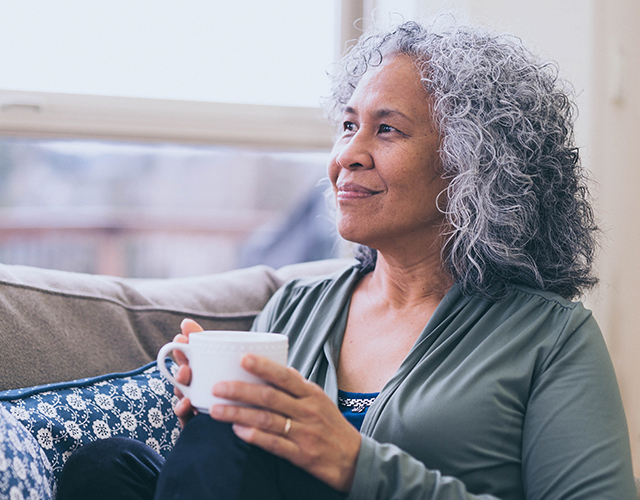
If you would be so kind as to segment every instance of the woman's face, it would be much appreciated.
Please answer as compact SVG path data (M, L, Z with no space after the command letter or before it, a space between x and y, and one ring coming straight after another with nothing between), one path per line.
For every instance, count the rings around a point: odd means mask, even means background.
M440 233L444 217L437 207L436 197L448 184L440 177L439 134L431 118L431 100L410 57L405 55L397 55L384 60L382 65L369 69L359 82L343 113L343 129L334 146L328 168L328 173L336 197L339 231L343 238L381 250L420 248L422 251L434 243Z

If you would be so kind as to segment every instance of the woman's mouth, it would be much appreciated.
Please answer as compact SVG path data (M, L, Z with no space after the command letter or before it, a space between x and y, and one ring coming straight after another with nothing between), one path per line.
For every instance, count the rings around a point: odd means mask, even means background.
M341 200L358 199L370 197L380 192L368 188L354 183L346 182L348 183L342 183L337 185L337 191L336 193L337 199Z

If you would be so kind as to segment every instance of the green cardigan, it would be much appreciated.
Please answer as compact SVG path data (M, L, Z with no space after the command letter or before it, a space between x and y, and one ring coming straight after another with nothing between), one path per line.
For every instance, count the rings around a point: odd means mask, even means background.
M442 500L475 499L528 500L591 499L636 500L626 422L615 375L602 335L590 312L579 303L568 302L555 294L517 287L505 300L497 302L463 295L455 285L445 296L396 374L389 380L366 415L361 431L363 438L350 499L421 499ZM346 323L351 293L361 274L355 267L342 272L323 278L296 280L285 285L274 296L253 325L254 330L286 333L291 341L289 363L309 379L319 384L337 402L336 366Z

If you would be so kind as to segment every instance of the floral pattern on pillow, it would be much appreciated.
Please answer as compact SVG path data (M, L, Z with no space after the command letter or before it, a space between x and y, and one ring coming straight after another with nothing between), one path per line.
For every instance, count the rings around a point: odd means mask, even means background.
M53 473L48 460L43 451L35 441L32 435L22 426L8 410L0 405L0 498L6 498L12 500L47 500L52 498Z
M56 482L65 462L72 453L85 443L114 436L128 437L144 442L166 458L179 436L180 428L173 409L177 402L172 386L161 374L154 362L134 371L26 389L7 391L0 393L0 402L35 438L51 464ZM178 371L175 363L167 360L167 365L172 372Z

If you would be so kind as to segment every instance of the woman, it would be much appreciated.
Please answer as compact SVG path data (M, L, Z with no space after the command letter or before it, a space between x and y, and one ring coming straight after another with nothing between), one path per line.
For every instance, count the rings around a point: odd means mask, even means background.
M254 330L286 333L290 340L290 368L282 368L260 357L245 356L242 366L270 383L268 387L229 382L216 385L213 393L251 406L214 406L209 414L194 417L188 399L180 400L175 410L186 428L160 475L157 498L208 497L207 488L233 482L231 498L338 498L344 494L354 499L631 499L635 497L626 424L613 369L597 325L581 304L568 301L596 283L592 270L595 226L573 136L572 104L552 65L539 62L515 40L460 26L437 30L409 22L389 32L364 37L346 57L329 108L340 116L341 128L327 169L337 204L337 226L343 238L361 244L360 265L324 279L295 280L279 290L256 320ZM233 467L218 459L227 449L242 450ZM183 341L200 326L187 319L178 338ZM181 381L188 383L191 372L178 353Z

